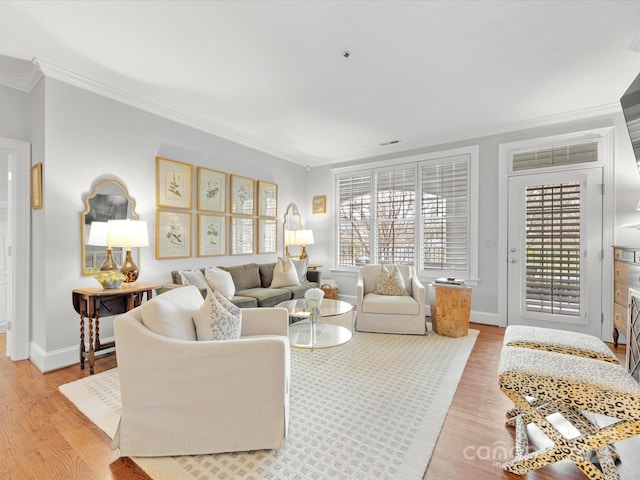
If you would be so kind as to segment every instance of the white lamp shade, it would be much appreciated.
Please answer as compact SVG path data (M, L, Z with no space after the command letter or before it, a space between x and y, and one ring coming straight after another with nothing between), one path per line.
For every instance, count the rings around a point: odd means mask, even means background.
M312 230L298 230L297 233L296 239L297 243L295 244L300 245L310 245L314 244L314 239Z
M128 220L109 220L108 225L108 232L107 243L111 246L134 247L145 247L149 245L147 225L146 221Z
M90 226L89 237L87 241L87 245L100 246L107 246L108 226L108 222L101 222L93 221Z

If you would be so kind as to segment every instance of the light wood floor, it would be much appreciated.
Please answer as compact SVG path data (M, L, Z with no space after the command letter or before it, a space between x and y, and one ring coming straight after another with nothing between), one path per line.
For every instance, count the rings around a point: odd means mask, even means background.
M0 479L14 480L31 479L43 480L100 479L148 479L128 458L119 458L110 448L110 439L82 415L58 390L58 386L88 375L88 370L81 371L78 365L42 375L30 361L12 362L5 357L5 334L0 337ZM497 367L504 329L472 324L480 333L456 393L424 479L429 480L488 479L518 479L525 478L503 472L492 455L505 449L512 455L513 430L504 426L504 413L512 406L497 387ZM618 467L622 480L640 479L640 436L617 444L622 460ZM563 462L526 475L527 480L584 480L584 476L571 462ZM116 356L112 355L96 361L96 373L116 366ZM625 352L620 348L616 353L623 357Z

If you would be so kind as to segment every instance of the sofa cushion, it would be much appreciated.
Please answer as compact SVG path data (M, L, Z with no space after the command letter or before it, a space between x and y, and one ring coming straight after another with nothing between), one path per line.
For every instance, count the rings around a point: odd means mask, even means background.
M300 282L296 268L291 259L287 259L279 258L274 269L272 282L269 288L279 288L300 285Z
M201 307L193 314L193 321L195 325L198 341L219 340L236 340L240 338L242 316L241 309L236 306L229 303L227 299L217 292L213 293L210 292L205 299ZM223 301L227 302L223 305Z
M259 307L272 307L284 301L291 299L291 292L287 289L273 289L256 288L239 291L236 294L247 297L252 297L256 299Z
M273 278L273 274L276 263L274 261L273 263L263 264L259 264L259 270L261 281L261 286L264 288L269 288L271 284Z
M305 282L302 284L297 286L283 287L290 291L292 295L292 299L296 299L303 298L306 291L312 288L317 288L318 284L315 282Z
M385 265L381 265L380 268L375 293L380 295L401 296L407 296L409 295L405 287L405 283L403 278L396 265L392 266L390 271Z
M236 266L226 266L221 268L228 271L231 275L237 292L238 291L254 288L259 288L261 284L259 269L258 265L254 263L245 264Z
M234 304L241 308L258 308L258 303L256 298L252 297L238 295L234 295L234 296L230 301Z
M362 307L363 313L370 313L399 315L417 315L419 312L419 304L412 296L396 296L380 295L373 293L369 293L364 296Z
M204 277L209 287L214 291L218 291L229 300L234 296L236 288L231 273L225 270L215 267L206 267Z
M140 314L143 324L152 331L161 335L182 340L196 340L196 330L192 319L194 312L201 307L203 300L199 290L193 285L180 288L176 288L154 298L140 306Z

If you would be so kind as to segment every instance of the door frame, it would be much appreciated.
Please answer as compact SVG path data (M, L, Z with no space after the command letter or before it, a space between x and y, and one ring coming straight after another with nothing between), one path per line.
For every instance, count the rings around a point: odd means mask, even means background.
M578 143L596 140L598 144L599 163L603 165L603 229L602 240L603 244L602 281L602 324L603 340L611 341L612 322L611 313L607 306L612 304L612 283L613 255L606 249L613 244L613 236L615 221L615 198L613 190L614 180L614 127L603 128L499 144L498 173L499 177L498 194L498 250L497 254L498 264L498 326L507 327L508 303L508 280L507 273L508 251L508 179L510 175L510 163L513 153L519 150L531 150L569 143ZM533 169L531 173L537 172Z
M29 358L30 316L30 272L31 268L30 259L30 234L31 228L30 183L31 147L30 143L0 137L0 149L8 154L8 168L11 179L8 183L8 225L7 248L11 249L12 253L8 258L9 277L8 282L8 295L9 299L8 314L8 319L11 323L11 328L7 332L7 342L11 341L11 351L10 358L15 361Z

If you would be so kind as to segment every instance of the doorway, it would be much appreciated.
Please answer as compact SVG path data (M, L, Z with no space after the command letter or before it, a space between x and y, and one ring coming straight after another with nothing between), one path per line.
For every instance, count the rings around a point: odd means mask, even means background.
M589 168L561 172L528 174L510 177L508 184L508 260L507 271L508 285L508 325L525 325L574 331L602 337L602 267L603 255L602 222L603 200L602 190L603 178L602 168Z
M6 232L2 255L5 261L6 283L5 289L6 301L6 331L7 355L13 360L29 359L30 315L30 234L31 218L29 176L31 160L29 143L0 137L0 160L3 164L2 172L7 177L6 210Z

